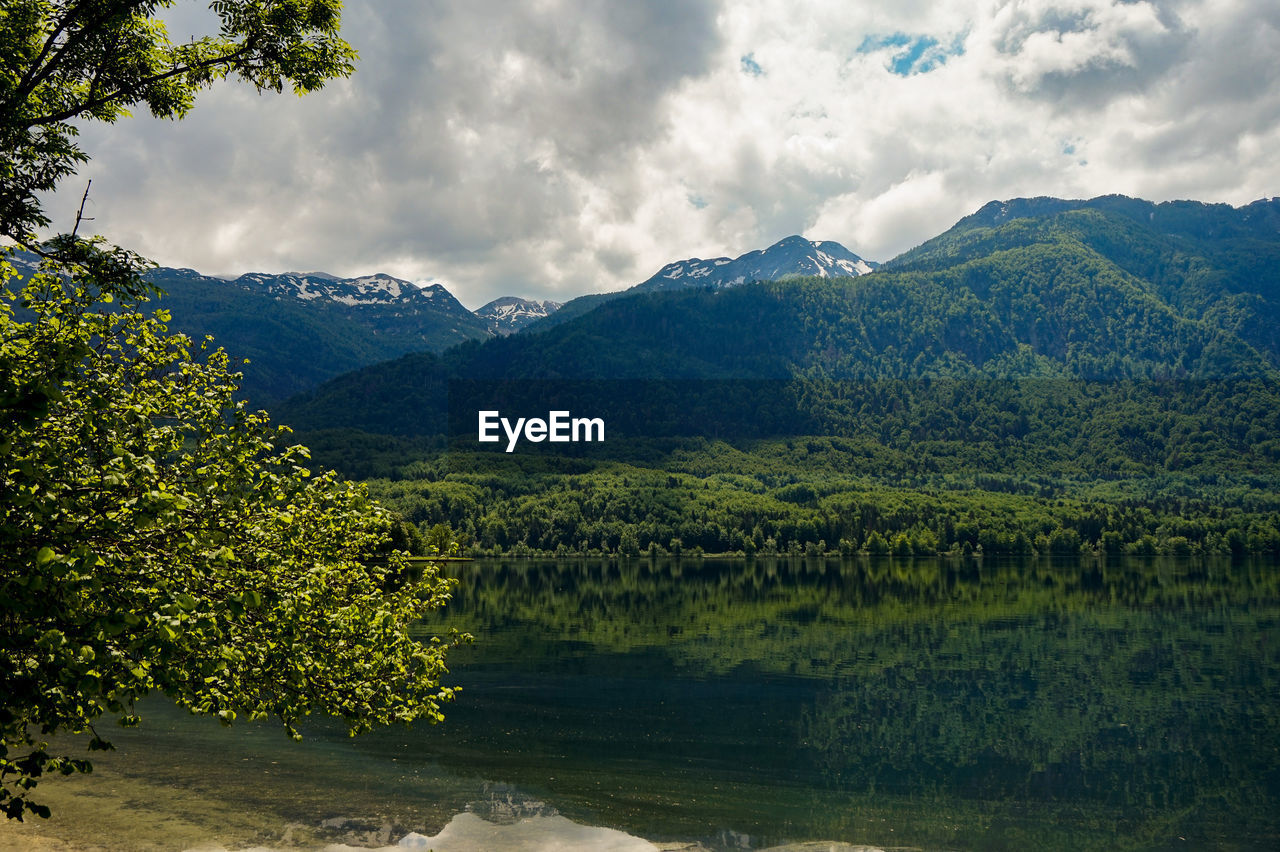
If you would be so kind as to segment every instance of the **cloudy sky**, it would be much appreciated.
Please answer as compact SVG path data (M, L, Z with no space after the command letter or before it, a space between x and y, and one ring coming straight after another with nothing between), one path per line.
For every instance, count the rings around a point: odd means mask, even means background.
M505 293L557 300L637 284L672 259L742 254L794 233L840 242L867 259L882 261L936 234L989 200L1034 195L1080 197L1119 192L1158 201L1181 198L1240 204L1280 193L1280 6L1275 0L1004 0L949 2L910 0L347 0L343 32L361 54L356 74L303 99L226 84L205 94L187 120L166 123L143 117L83 130L96 230L163 263L215 274L318 269L348 276L383 271L414 281L441 281L470 308ZM70 224L84 184L72 179L48 207L64 230ZM203 26L199 4L185 0L172 25L176 34Z

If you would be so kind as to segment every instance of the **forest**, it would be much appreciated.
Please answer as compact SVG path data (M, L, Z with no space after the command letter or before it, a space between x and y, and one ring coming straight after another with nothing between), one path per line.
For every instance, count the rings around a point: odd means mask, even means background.
M446 525L465 553L494 554L1111 553L1275 553L1280 539L1280 339L1274 310L1280 283L1274 206L1157 205L1114 197L1079 203L1036 198L985 209L873 273L850 279L789 279L724 289L631 295L609 300L582 316L498 340L409 356L348 374L279 406L276 417L298 428L319 461L369 483L373 493L420 531ZM605 419L610 438L599 447L524 445L515 459L475 441L475 412L487 408L533 415L551 407Z

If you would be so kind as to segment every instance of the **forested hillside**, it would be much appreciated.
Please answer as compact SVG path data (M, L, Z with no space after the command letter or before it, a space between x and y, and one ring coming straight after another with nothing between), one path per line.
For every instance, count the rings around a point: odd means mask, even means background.
M167 327L198 342L209 336L228 353L233 369L243 373L239 392L252 406L267 407L354 369L418 351L440 351L464 341L492 336L487 322L466 309L439 284L424 289L383 274L346 280L322 273L246 274L232 281L187 270L160 266L144 276L159 291L142 306L145 311L168 311ZM18 251L9 257L20 273L13 286L37 267L35 255ZM19 305L18 316L26 316Z
M1275 367L1280 361L1280 199L1261 200L1240 208L1186 201L1158 204L1120 196L1105 196L1084 202L1042 198L990 203L943 234L885 264L887 269L937 271L1005 250L1038 243L1074 243L1087 248L1150 287L1152 293L1179 313L1235 334L1264 353Z
M838 243L829 241L812 241L794 234L765 249L750 251L736 258L721 257L708 259L692 258L668 263L648 279L623 291L580 296L563 305L558 312L533 324L533 330L546 330L589 312L609 301L629 295L689 289L720 289L754 282L793 279L798 277L843 278L865 274L879 265L865 260Z
M306 431L323 459L359 476L422 481L385 486L416 522L448 522L483 547L609 551L695 545L706 550L837 548L900 550L1094 548L1266 550L1280 543L1280 384L1277 372L1276 256L1280 248L1273 202L1236 209L1194 204L1158 206L1121 198L1079 203L1040 199L989 207L874 273L847 279L806 279L622 297L550 330L404 358L344 376L279 408L280 418ZM610 440L598 447L522 445L516 465L475 442L475 413L480 407L545 413L551 403L610 423ZM394 435L420 448L442 443L451 431L453 454L389 451Z
M1170 287L1133 274L1055 220L1023 220L992 228L953 231L889 264L892 270L846 279L803 279L762 283L723 290L693 290L628 296L608 302L587 315L544 332L458 347L439 356L420 353L344 376L280 408L280 415L301 428L347 427L388 434L441 433L450 380L754 380L872 382L949 379L988 380L1051 378L1104 382L1260 380L1274 377L1271 351L1242 340L1223 309L1184 310L1175 305ZM1259 311L1249 318L1255 341L1276 335L1280 312ZM1068 223L1126 225L1126 218L1084 211L1067 215ZM1162 237L1124 242L1133 255L1158 249ZM1201 261L1201 279L1222 281L1226 273ZM1275 285L1260 277L1258 289L1263 294ZM826 412L825 428L840 428Z
M432 299L406 297L377 303L352 305L326 297L303 298L271 287L272 279L290 276L257 276L258 280L240 283L200 275L192 271L162 268L150 277L165 293L152 303L171 312L170 328L198 340L209 334L235 361L249 360L240 368L244 375L242 391L252 404L264 407L354 369L415 351L444 349L466 340L490 336L485 324L445 292Z

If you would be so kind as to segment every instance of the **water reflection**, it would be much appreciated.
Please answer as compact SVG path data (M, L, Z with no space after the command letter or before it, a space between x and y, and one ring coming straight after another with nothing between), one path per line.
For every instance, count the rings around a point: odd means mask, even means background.
M477 645L455 651L450 667L463 690L443 726L387 729L349 741L338 725L313 724L299 746L270 726L238 725L230 731L153 704L142 730L117 732L118 753L103 756L95 775L73 780L87 795L52 804L68 821L103 827L115 848L184 848L196 842L316 849L333 842L378 847L412 836L442 847L546 848L554 842L640 844L721 852L786 847L813 841L934 849L1280 848L1280 571L1275 563L757 560L749 561L477 562L454 566L460 582L454 604L427 632L453 626L475 633Z
M439 833L430 837L414 833L403 836L395 846L386 851L410 849L438 852L485 852L489 850L503 850L507 852L623 852L658 852L654 844L613 829L581 825L558 815L528 817L517 823L494 822L465 811L455 816Z
M724 562L686 560L576 563L481 562L463 568L454 622L485 638L459 675L471 688L454 717L470 736L503 725L521 744L515 751L572 775L578 766L636 768L662 779L648 789L677 799L706 779L804 790L825 804L835 795L937 803L943 810L1016 812L1024 830L1046 830L1066 812L1083 830L1173 843L1180 837L1266 847L1276 838L1280 810L1277 571L1273 563L1005 562L764 560ZM772 840L859 828L797 805L717 814L729 826ZM649 836L676 813L640 804L629 810L630 826ZM530 773L515 779L556 789L594 810L589 792ZM918 824L914 842L955 844L964 835Z

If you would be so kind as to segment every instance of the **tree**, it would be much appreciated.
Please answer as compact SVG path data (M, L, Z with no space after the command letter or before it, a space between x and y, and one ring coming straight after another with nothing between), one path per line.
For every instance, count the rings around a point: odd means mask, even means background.
M424 546L426 551L433 554L443 556L451 556L456 554L458 548L451 528L446 523L437 523L428 530L424 537Z
M36 230L50 223L38 199L89 158L76 144L72 119L114 122L140 104L157 117L180 118L192 107L196 92L227 76L237 77L264 91L281 91L287 83L299 94L319 89L329 78L351 74L355 52L339 35L341 0L214 0L209 4L221 20L220 34L173 44L157 14L174 5L173 0L0 0L0 169L0 225L3 235L26 245Z
M37 197L84 160L67 120L75 116L111 121L141 102L158 115L181 116L198 88L233 73L262 88L307 91L348 70L353 53L337 35L339 3L328 0L216 0L223 35L173 47L154 15L169 3L102 0L0 0L0 205L4 234L44 258L18 287L15 265L0 257L0 578L0 807L10 819L49 812L29 795L43 774L88 770L89 762L50 753L50 735L87 732L90 750L111 747L95 726L105 717L136 725L135 701L157 691L228 724L239 717L277 717L296 738L300 721L314 711L342 716L353 734L393 721L437 720L454 690L443 686L445 642L414 639L409 629L446 601L451 584L430 565L418 576L390 544L394 518L370 502L363 488L306 468L307 452L234 397L237 382L224 352L167 332L164 313L143 314L145 261L133 253L73 234L38 243L34 230L48 223Z

